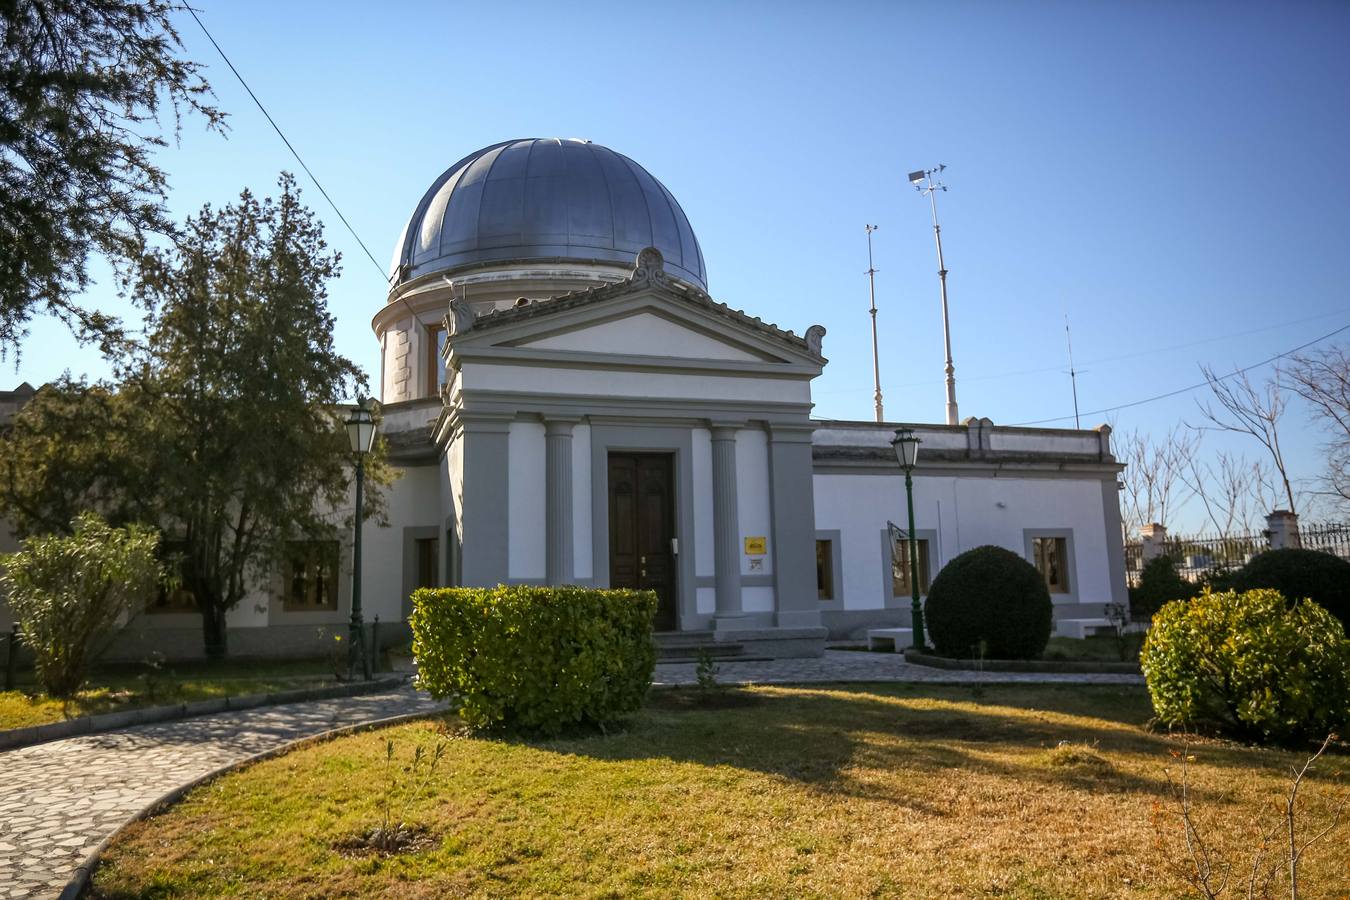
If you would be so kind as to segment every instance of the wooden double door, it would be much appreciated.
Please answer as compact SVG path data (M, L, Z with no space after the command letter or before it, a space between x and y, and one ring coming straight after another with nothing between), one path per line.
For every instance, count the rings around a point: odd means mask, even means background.
M654 590L659 598L654 626L657 631L670 631L678 628L673 469L671 454L610 453L608 459L610 587Z

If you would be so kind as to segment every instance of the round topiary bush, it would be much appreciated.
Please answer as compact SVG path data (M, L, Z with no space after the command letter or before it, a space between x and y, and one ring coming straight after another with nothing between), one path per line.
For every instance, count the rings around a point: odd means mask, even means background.
M982 642L984 657L994 659L1029 659L1039 657L1049 640L1052 622L1052 604L1045 581L1035 567L1011 551L995 546L981 546L958 555L943 568L932 582L925 607L925 614L929 632L937 651L944 656L961 657L977 655Z
M1231 586L1238 591L1248 591L1263 588L1277 590L1290 600L1311 599L1335 616L1345 627L1350 628L1350 562L1326 552L1304 549L1285 548L1264 552L1252 558L1234 577Z
M1350 643L1339 621L1314 601L1289 604L1279 591L1207 592L1192 600L1169 603L1155 616L1141 654L1141 665L1158 720L1172 726L1214 725L1245 740L1280 743L1320 738L1350 723Z

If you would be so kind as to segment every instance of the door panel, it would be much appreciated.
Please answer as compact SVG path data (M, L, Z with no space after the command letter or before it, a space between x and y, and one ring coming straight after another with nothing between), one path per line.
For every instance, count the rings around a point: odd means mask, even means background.
M609 462L610 583L612 587L650 589L658 594L658 608L654 624L657 630L673 630L677 627L675 558L671 546L674 535L674 507L671 456L667 454L610 454Z

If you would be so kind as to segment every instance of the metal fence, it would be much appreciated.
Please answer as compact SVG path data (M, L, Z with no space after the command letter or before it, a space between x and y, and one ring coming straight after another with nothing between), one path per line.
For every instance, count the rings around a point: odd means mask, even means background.
M1173 560L1180 576L1197 583L1212 574L1228 573L1240 568L1255 555L1270 548L1269 533L1261 532L1247 535L1217 535L1167 536L1162 543L1162 553ZM1350 523L1301 525L1298 529L1301 547L1330 553L1350 560ZM1125 557L1128 584L1136 586L1145 562L1143 541L1134 541L1125 543Z

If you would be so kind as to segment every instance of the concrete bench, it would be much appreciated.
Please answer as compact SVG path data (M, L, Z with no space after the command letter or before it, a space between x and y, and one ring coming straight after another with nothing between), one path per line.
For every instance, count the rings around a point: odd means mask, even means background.
M1107 618L1077 618L1073 619L1061 619L1056 622L1056 633L1060 636L1078 639L1082 639L1098 633L1104 629L1112 629L1112 624Z
M889 645L896 653L913 645L913 628L901 627L869 629L867 633L868 646L869 650L883 649Z

